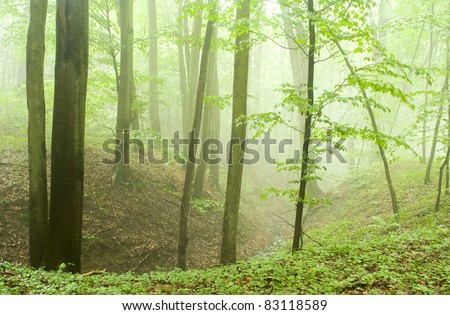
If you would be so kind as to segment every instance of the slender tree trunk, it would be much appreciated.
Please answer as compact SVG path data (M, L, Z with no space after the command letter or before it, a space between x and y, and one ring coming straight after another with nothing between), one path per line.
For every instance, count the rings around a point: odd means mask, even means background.
M294 234L292 248L293 251L297 251L301 249L303 245L303 217L305 202L307 179L309 171L309 148L311 137L312 114L308 112L306 114L304 136L302 152L302 159L300 184L296 206L296 215L294 229ZM308 11L312 17L309 20L309 40L308 63L308 72L307 89L308 103L310 107L314 107L314 79L315 69L316 33L314 20L312 18L314 14L314 0L308 0Z
M180 213L179 235L178 246L178 254L177 267L181 269L186 269L186 255L188 243L188 216L190 203L192 196L192 183L194 178L196 149L195 140L198 136L201 124L202 117L206 83L207 69L211 42L214 24L213 20L208 20L202 51L200 67L200 74L198 83L195 112L193 119L192 131L189 133L188 158L182 199Z
M186 125L187 121L186 117L187 113L188 94L187 87L187 76L185 60L185 55L183 42L184 38L183 27L183 21L179 19L178 26L178 32L180 38L178 44L178 56L179 68L180 80L179 80L181 100L182 118L182 133L185 137L187 135L187 131L189 127ZM180 18L183 12L182 11L182 1L179 1L178 8L178 14Z
M198 199L202 198L204 190L204 182L207 169L207 164L202 157L203 153L203 146L201 145L199 165L197 168L195 175L193 191L193 198ZM215 104L205 103L201 132L200 144L207 139L211 138L212 128L212 112L213 106L217 106ZM208 97L215 96L219 96L215 93L217 89L214 85L216 83L214 79L215 71L215 59L216 51L212 51L210 54L208 66L206 88L206 96ZM212 41L216 40L215 39L215 35L216 31L214 31Z
M84 140L85 112L88 66L88 19L89 15L88 0L69 1L65 0L57 0L55 89L52 140L51 187L48 244L46 254L46 269L56 269L65 262L68 271L80 272L81 266L81 243L84 179Z
M376 140L380 155L383 163L385 174L386 179L390 193L393 211L394 215L397 216L399 211L398 204L395 191L391 177L390 173L389 164L385 152L384 147ZM364 87L359 82L359 87L366 103L366 107L369 115L374 133L378 136L379 132L375 116L369 102L369 98ZM334 42L341 53L348 68L351 74L356 78L358 77L345 52L339 42L335 40Z
M428 159L426 172L425 177L424 184L430 184L431 182L431 171L434 160L435 153L438 141L439 132L440 124L442 119L443 111L443 103L441 103L438 109L436 121L434 131L432 143L430 151L430 154ZM445 91L445 83L442 91Z
M185 64L186 64L187 78L190 78L190 72L189 74L190 69L191 51L190 47L189 42L187 39L184 44ZM187 17L182 20L182 25L184 37L186 39L190 36L189 27L189 22ZM182 10L183 5L186 0L180 0L180 5ZM189 128L190 126L186 127Z
M427 150L426 144L427 128L427 122L428 116L427 112L428 104L428 98L429 86L428 79L426 79L425 84L425 97L423 107L424 117L423 115L422 130L422 161L423 163L427 163L427 158L426 154ZM430 31L429 44L430 45L427 59L428 63L428 68L430 68L432 63L433 55L433 45L434 47L433 33L434 32ZM434 15L434 4L432 4L431 7L431 13L433 17Z
M7 87L8 88L6 80L6 76L8 68L10 52L10 48L11 44L7 47L9 48L5 51L3 52L5 53L4 57L2 73L2 91L6 91Z
M288 18L284 18L284 29L288 45L290 57L291 68L293 79L293 84L298 87L300 87L307 84L308 78L308 60L304 61L302 56L304 53L299 51L300 47L296 39L308 36L307 31L303 29L302 25L298 24L294 29ZM306 117L301 113L296 113L297 117L299 134L298 141L304 146ZM312 180L307 183L307 191L314 191L317 195L321 194L321 190L318 184L317 180ZM280 6L285 16L288 14L288 10L286 6L280 3ZM294 8L298 8L298 4Z
M202 16L202 12L200 10L194 18L193 25L193 29L191 37L192 39L190 50L190 57L188 75L188 101L186 115L185 119L186 119L185 125L189 128L193 125L193 121L195 112L196 101L197 91L199 79L199 69L200 47L199 43L201 39ZM186 135L191 130L186 130Z
M424 184L430 184L431 182L431 170L434 159L437 144L438 140L439 132L440 125L443 113L443 104L441 101L441 103L438 110L437 117L435 125L433 137L429 158L427 163L427 167L424 182ZM448 73L449 69L447 69L447 74L442 91L443 92L447 90L448 90ZM447 68L449 68L450 67L448 63L449 63L448 56L447 57ZM432 12L434 12L434 8L432 4ZM431 40L431 36L430 39L430 47L431 45L432 46ZM432 56L431 52L429 58L431 56ZM431 46L430 52L432 50Z
M203 197L204 187L204 181L207 169L207 165L202 156L203 153L202 146L200 146L199 163L199 164L195 172L195 176L194 181L192 197L194 199L200 199ZM207 139L210 133L211 125L210 126L211 118L211 105L207 103L204 109L203 120L201 130L200 145Z
M448 171L450 159L450 102L447 98L447 135L448 139L446 156L440 168L439 176L438 189L438 193L435 205L435 212L438 212L440 207L440 201L441 197L442 185L443 174L446 168L447 169L446 182L446 194L448 194L448 185L449 175ZM450 38L447 38L447 67L446 76L444 84L443 93L448 96L449 90L450 63Z
M307 66L302 60L302 58L299 54L299 47L295 40L299 34L295 31L291 23L287 17L288 13L288 8L283 4L279 0L280 5L284 18L283 20L285 36L288 44L290 61L293 80L293 85L299 86L307 82ZM300 25L298 31L299 32L304 33Z
M109 0L105 2L105 7L101 9L104 11L104 12L106 20L106 24L104 25L102 24L106 31L108 35L110 46L109 50L107 52L111 58L111 59L113 66L115 76L116 88L116 92L118 96L119 86L119 66L118 66L116 50L113 46L113 39L112 22L110 16L112 9L110 0Z
M45 40L45 29L47 13L47 0L30 0L30 22L28 32L26 61L26 67L27 73L26 77L28 116L28 148L29 170L29 215L30 219L29 230L30 265L37 268L41 265L44 255L45 243L47 238L48 210L47 181L46 149L45 130L45 119L44 72Z
M160 117L159 106L159 102L158 75L158 44L157 25L156 2L155 0L148 0L148 9L149 31L149 69L150 77L149 90L150 96L149 100L150 116L150 125L153 132L157 134L161 134Z
M449 163L447 163L446 172L446 177L445 194L448 195L450 194L450 190L449 188L450 184L449 186L450 178L450 168Z
M447 152L444 160L440 168L439 175L438 188L438 192L436 201L435 206L435 210L436 214L438 212L440 208L440 204L442 188L443 173L444 173L446 166L447 168L449 164L450 152L450 144L447 148Z
M121 42L120 67L120 73L118 97L118 108L116 130L116 139L118 139L119 143L116 149L116 165L114 166L113 183L133 183L135 177L132 171L129 163L130 157L129 141L131 124L131 109L133 94L133 29L133 0L121 0L119 4L119 18Z
M211 138L214 139L220 140L220 133L221 123L220 116L221 110L219 106L213 106L210 107L211 113ZM212 186L215 190L220 192L220 164L214 164L210 166L209 180ZM213 55L213 61L212 59L213 69L213 75L212 79L215 90L213 94L218 96L220 95L219 86L218 72L217 63L217 51L215 51ZM212 154L210 159L214 160L218 155Z
M238 123L237 119L247 113L248 83L249 53L249 30L250 8L250 0L237 0L236 20L240 25L244 25L241 33L236 38L236 47L234 64L233 95L231 142L229 156L229 161L224 213L222 235L222 243L220 260L222 264L232 263L236 262L236 246L239 210L242 179L243 167L242 161L244 154L242 150L246 135L246 124L242 123Z

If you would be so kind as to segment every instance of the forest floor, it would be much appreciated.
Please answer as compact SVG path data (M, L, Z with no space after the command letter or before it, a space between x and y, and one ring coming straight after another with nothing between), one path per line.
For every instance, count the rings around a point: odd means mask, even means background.
M146 184L133 190L126 187L111 188L110 169L91 165L99 165L99 156L92 152L88 152L86 180L87 190L83 248L85 269L82 275L67 274L61 271L47 272L26 267L26 178L26 166L22 162L25 155L12 158L13 164L2 164L2 177L0 184L2 212L0 249L0 294L450 294L450 196L443 195L440 212L435 215L436 184L423 185L424 167L415 162L396 162L392 173L400 208L398 219L393 216L389 195L382 169L377 164L368 172L360 171L339 179L341 184L325 195L333 204L315 207L306 214L306 233L304 249L294 255L290 254L287 224L264 228L268 219L258 209L266 206L259 198L243 200L242 227L239 239L239 263L227 266L217 266L221 221L220 208L212 195L210 201L191 212L191 229L195 236L190 240L189 271L173 270L175 258L179 200L183 172L154 170L152 165L142 166L147 170L138 173Z
M153 270L170 270L175 267L177 251L179 211L184 178L184 166L174 164L162 166L148 163L132 167L139 180L134 187L123 185L112 185L112 166L101 163L104 154L91 148L86 151L85 176L85 192L83 222L82 259L83 272L100 269L119 273L130 271L141 273ZM0 261L24 264L28 264L28 177L26 151L17 148L0 154L0 218ZM190 215L189 224L188 268L205 268L218 264L219 260L222 221L223 197L220 192L213 193L207 185L204 199L195 203ZM255 198L243 198L238 237L239 250L238 255L239 259L246 259L265 251L284 229L279 229L276 234L268 228L268 217L260 214L263 202L256 193Z

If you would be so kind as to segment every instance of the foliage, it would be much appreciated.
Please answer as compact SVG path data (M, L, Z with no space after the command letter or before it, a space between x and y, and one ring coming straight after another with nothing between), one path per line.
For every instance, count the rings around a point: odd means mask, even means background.
M225 295L240 294L450 294L450 286L448 280L450 276L448 251L450 250L450 232L448 228L440 225L435 225L405 233L394 232L386 236L373 238L363 242L348 242L319 247L309 248L295 255L281 253L266 259L256 259L246 262L240 262L234 265L204 270L157 272L139 275L130 272L120 275L101 272L97 275L75 275L61 271L47 272L4 262L0 264L0 294L221 294Z
M390 215L389 205L384 204L385 191L377 184L383 176L382 172L372 172L360 175L353 184L345 184L337 194L347 194L362 186L343 204L331 206L326 212L336 212L334 220L321 228L309 228L306 232L312 238L320 242L323 246L307 240L303 251L293 255L279 248L279 252L267 258L258 258L228 266L214 267L203 270L156 272L141 274L131 273L115 274L97 270L81 276L63 272L63 268L54 272L47 272L5 262L0 263L0 294L222 294L226 295L233 294L450 294L449 276L450 250L449 208L444 206L442 215L436 217L430 209L429 213L423 213L434 198L434 189L423 189L421 183L413 180L423 171L414 165L403 165L393 176L400 185L399 200L405 204L398 224ZM220 205L208 200L200 200L198 204L214 207ZM320 213L321 221L327 220L326 216Z
M205 214L208 212L218 212L222 210L224 205L222 201L207 199L198 199L194 198L191 203L192 207L201 214Z

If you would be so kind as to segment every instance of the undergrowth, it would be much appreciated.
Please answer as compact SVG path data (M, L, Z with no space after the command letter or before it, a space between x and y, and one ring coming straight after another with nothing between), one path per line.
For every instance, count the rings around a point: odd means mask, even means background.
M229 295L236 294L450 294L450 224L448 198L444 199L441 211L437 216L423 204L433 201L433 187L423 187L419 181L411 181L421 170L408 169L408 175L397 175L396 179L399 183L400 199L402 212L398 221L394 220L388 204L377 201L386 197L380 182L375 185L377 178L365 184L367 189L360 190L342 204L334 215L336 219L331 220L324 226L310 229L307 234L316 242L308 240L303 251L293 254L289 253L287 247L268 257L253 259L226 266L219 266L202 270L152 272L139 275L131 272L120 274L96 271L80 275L66 273L62 271L48 272L6 262L0 263L0 294L215 294ZM197 210L201 212L212 205L203 202L198 204ZM369 195L371 202L367 202Z

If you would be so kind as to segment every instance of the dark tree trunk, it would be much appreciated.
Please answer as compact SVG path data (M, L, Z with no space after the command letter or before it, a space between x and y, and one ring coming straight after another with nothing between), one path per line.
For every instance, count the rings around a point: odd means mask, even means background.
M29 170L29 214L30 218L29 231L30 265L34 267L40 267L44 256L45 243L47 238L48 212L47 179L46 150L45 131L45 110L44 81L45 31L47 12L47 0L30 0L30 22L28 32L26 62L26 69L27 73L26 77L28 116L28 148Z
M248 83L249 57L249 30L250 8L250 0L237 1L236 17L236 21L245 25L241 34L236 37L236 47L234 65L233 94L231 137L232 144L230 146L228 174L227 181L222 234L222 240L220 262L224 264L232 263L236 262L236 246L239 210L243 168L242 159L244 155L241 144L245 141L246 133L246 124L242 123L238 123L237 119L247 113Z
M191 37L190 54L189 66L188 73L188 95L189 95L186 114L186 125L189 129L193 124L193 121L195 113L197 91L199 80L200 53L201 47L199 43L201 39L202 25L202 18L203 12L199 11L195 17L194 17ZM188 128L187 132L189 132Z
M202 198L204 190L204 185L205 177L208 165L203 158L203 147L201 143L207 139L212 137L212 111L215 104L206 103L204 108L204 112L202 121L200 150L200 155L199 165L197 168L195 175L193 193L193 198L198 199ZM208 66L206 88L206 97L218 96L218 87L214 86L219 82L214 81L216 66L216 51L210 52L210 56ZM213 32L213 37L212 41L214 41L216 32Z
M212 20L208 20L202 51L196 101L195 112L193 118L192 130L189 134L188 157L183 193L180 211L179 237L178 244L178 254L177 267L181 269L186 269L186 254L188 243L188 216L190 203L192 196L192 184L194 180L196 148L194 140L198 137L201 124L202 117L206 83L207 69L211 42L214 24Z
M84 140L85 112L88 66L88 0L69 1L65 0L57 0L56 34L56 56L54 108L52 137L51 188L48 241L45 264L48 269L58 269L63 262L69 272L80 272L81 266L81 243L84 179Z
M303 245L303 217L305 202L307 179L309 171L309 149L311 134L312 113L307 112L306 114L304 136L302 152L302 159L300 183L298 198L296 205L296 215L294 229L294 234L292 248L293 251L297 251L301 249ZM316 34L314 21L310 18L309 23L309 40L308 63L308 72L307 89L308 103L310 107L314 107L314 80L315 68ZM314 14L314 0L308 0L308 10L312 17Z

